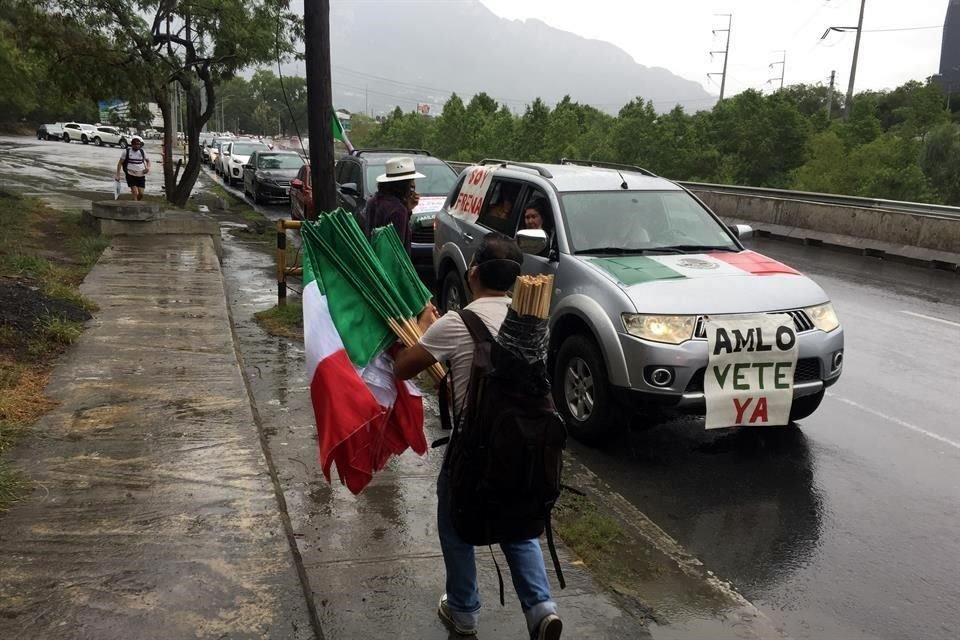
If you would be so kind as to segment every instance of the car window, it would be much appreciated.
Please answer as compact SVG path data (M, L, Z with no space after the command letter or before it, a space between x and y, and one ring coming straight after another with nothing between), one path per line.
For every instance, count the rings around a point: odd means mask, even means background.
M249 155L260 149L266 149L266 146L258 143L250 143L238 142L232 144L230 152L231 155Z
M339 184L344 184L348 169L346 161L341 161L336 164L335 169L335 182Z
M303 165L304 161L299 155L293 154L270 154L258 153L256 163L257 168L266 170L295 169Z
M458 175L448 165L439 162L417 163L415 158L416 170L426 177L416 180L416 187L418 192L423 195L447 195L455 185ZM366 166L366 182L368 191L373 192L377 190L376 178L385 173L385 162L371 163Z
M737 248L726 231L694 198L684 191L605 191L601 192L576 192L563 195L564 220L572 251L588 251L600 248L630 250L638 250L675 245L684 245Z
M488 195L480 214L478 221L481 225L508 235L512 236L516 228L519 205L518 201L522 187L521 183L511 181L494 179L491 184Z
M357 185L357 188L362 190L363 188L362 168L359 163L351 161L346 161L345 163L344 176L342 184L352 183ZM368 193L376 192L376 185L372 190L368 188Z

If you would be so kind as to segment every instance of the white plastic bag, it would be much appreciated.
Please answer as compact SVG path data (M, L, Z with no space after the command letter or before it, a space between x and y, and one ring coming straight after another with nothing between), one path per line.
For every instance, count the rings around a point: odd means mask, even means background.
M115 188L114 199L116 200L118 199L121 192L121 184L119 179L118 179L116 180L115 181Z

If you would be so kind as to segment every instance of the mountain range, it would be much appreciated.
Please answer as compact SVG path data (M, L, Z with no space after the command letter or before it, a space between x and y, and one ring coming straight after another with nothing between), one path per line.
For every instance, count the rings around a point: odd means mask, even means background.
M568 94L575 100L612 113L637 96L654 102L657 109L666 112L679 102L691 110L711 108L714 98L699 84L675 75L665 68L640 65L627 52L609 43L590 39L551 27L538 19L512 20L499 17L477 0L440 1L431 0L331 0L330 18L335 106L357 112L384 113L398 105L406 111L424 103L435 114L454 91L466 101L480 90L519 113L538 96L551 105ZM303 75L305 66L299 61L286 71Z

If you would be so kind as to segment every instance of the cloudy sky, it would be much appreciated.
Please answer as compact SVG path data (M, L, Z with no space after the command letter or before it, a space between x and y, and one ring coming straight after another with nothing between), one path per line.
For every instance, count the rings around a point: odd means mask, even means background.
M679 75L701 83L710 93L719 94L719 75L708 81L707 72L722 70L722 54L711 59L708 51L724 49L726 33L711 34L713 29L725 29L728 18L714 14L734 14L727 85L727 95L749 88L770 89L769 79L778 87L781 65L769 66L781 60L786 49L786 84L827 82L832 69L837 71L837 84L845 91L848 82L855 34L833 32L822 42L820 38L828 26L856 26L861 0L591 0L585 3L569 0L480 0L496 14L511 19L537 18L552 26L590 38L608 41L627 51L638 63L648 66L662 66ZM912 79L923 79L938 71L944 17L949 0L867 0L856 86L858 90L892 88ZM908 28L913 30L887 31Z

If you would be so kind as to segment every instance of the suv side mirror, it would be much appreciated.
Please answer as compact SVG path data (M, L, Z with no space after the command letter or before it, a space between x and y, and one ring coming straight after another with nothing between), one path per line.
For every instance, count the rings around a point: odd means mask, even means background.
M356 198L360 196L359 192L358 187L356 183L347 183L340 185L339 190L342 194Z
M548 239L547 234L544 230L538 229L525 229L517 232L516 239L518 246L523 253L528 254L540 254L547 247Z
M745 240L749 239L753 236L754 232L752 227L748 225L738 224L732 227L733 233L741 240Z

